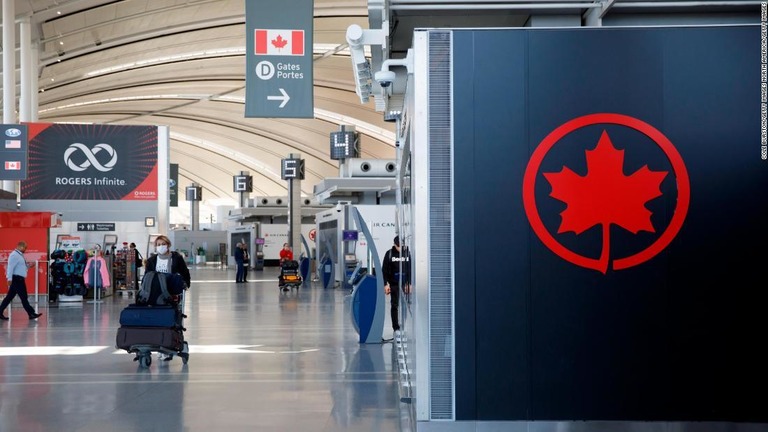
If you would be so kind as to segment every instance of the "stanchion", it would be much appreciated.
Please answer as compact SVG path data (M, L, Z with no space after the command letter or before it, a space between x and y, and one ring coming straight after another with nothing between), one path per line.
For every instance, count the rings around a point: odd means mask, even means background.
M93 290L94 290L93 294L93 298L92 300L88 300L87 303L91 303L95 304L97 303L101 303L104 301L101 299L101 295L102 287L95 287L94 285Z
M34 282L35 288L35 303L39 305L39 284L38 286L39 278L39 260L35 260L35 277Z

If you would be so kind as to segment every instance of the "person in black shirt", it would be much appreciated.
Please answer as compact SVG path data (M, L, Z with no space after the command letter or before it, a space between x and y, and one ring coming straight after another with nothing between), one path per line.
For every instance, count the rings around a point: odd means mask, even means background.
M390 312L394 337L399 337L400 326L399 323L399 305L401 286L405 292L410 288L410 256L406 253L401 254L400 239L397 235L393 240L394 246L385 253L382 263L382 273L384 281L385 294L391 295L391 305Z
M134 261L135 265L133 273L134 273L134 282L135 280L134 288L137 289L139 288L140 279L139 276L139 270L143 265L143 258L140 253L136 247L135 243L131 242L129 245L130 250L134 253Z
M244 265L245 261L245 253L242 247L242 243L238 242L235 247L234 254L234 258L236 265L236 283L241 283L245 282L245 269Z

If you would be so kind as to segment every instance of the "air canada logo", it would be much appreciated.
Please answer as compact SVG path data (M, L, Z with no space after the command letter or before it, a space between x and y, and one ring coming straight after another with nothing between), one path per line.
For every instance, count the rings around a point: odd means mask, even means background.
M651 259L667 247L679 231L686 217L690 200L690 185L687 171L681 156L670 140L650 124L629 116L619 114L601 113L575 118L558 127L542 140L532 154L524 175L523 188L523 202L526 214L532 229L544 245L560 257L576 265L606 273L610 269L616 271L636 266ZM581 175L564 164L559 171L542 172L541 168L545 157L569 135L587 127L599 127L613 125L629 128L647 137L664 153L672 169L653 169L646 165L625 175L625 154L633 151L632 143L627 143L623 150L617 149L608 132L604 128L596 143L585 144L584 158L587 171ZM646 206L663 196L660 185L669 176L674 176L677 192L675 208L665 227L655 227L652 221L652 213ZM565 209L559 214L560 220L556 235L552 234L543 221L537 205L536 181L546 181L551 189L549 196L545 198L539 194L538 199L554 199L565 204ZM611 226L616 226L634 235L643 232L656 234L653 241L639 250L617 256L612 253ZM600 231L601 245L597 254L571 250L556 236L572 233L579 236L597 227Z
M102 172L108 172L114 167L117 161L117 153L110 145L102 143L95 145L92 150L82 143L73 143L64 151L64 159L65 163L71 170L79 172L84 171L92 166ZM82 156L76 159L74 155L82 152Z

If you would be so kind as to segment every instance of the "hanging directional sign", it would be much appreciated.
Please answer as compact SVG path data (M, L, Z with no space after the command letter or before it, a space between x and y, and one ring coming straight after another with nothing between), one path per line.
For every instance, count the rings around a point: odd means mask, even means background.
M78 222L77 225L77 231L116 231L116 224L114 223L85 222Z
M314 5L313 0L246 0L246 84L245 117L292 118L313 118L313 25Z
M253 177L249 175L234 175L233 178L233 191L236 192L249 192L247 193L253 192Z
M28 172L28 133L26 125L18 124L3 124L0 128L4 142L3 146L0 149L0 180L6 180L10 181L19 180L26 180Z
M281 178L284 180L296 179L303 180L305 177L305 164L303 159L293 158L282 159L281 168Z
M193 185L186 187L186 201L202 201L202 187Z

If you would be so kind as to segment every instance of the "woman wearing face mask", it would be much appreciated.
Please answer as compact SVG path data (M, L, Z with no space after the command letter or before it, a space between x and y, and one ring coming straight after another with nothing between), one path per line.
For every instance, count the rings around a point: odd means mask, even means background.
M146 261L145 272L154 271L160 273L176 273L180 274L187 287L191 287L191 280L190 273L183 256L176 251L170 251L171 243L168 237L161 235L155 239L155 248L156 254L150 257Z
M154 244L156 254L146 259L145 270L145 276L150 272L173 274L179 274L185 283L187 288L191 286L191 280L190 273L184 258L180 253L170 250L171 242L169 238L163 235L156 237ZM168 290L173 295L183 293L183 287L179 287L178 292L169 285ZM163 357L164 361L168 361L172 359L175 354L165 354ZM151 294L148 299L150 304L155 304ZM155 278L152 282L153 286L151 291L155 291ZM180 309L183 315L183 297L181 297L182 307ZM183 348L187 349L186 341Z

